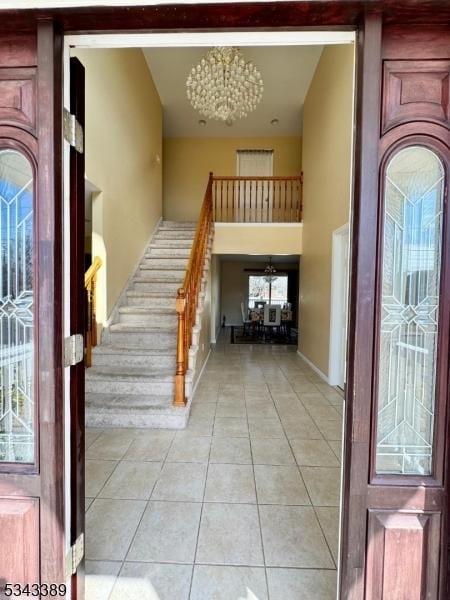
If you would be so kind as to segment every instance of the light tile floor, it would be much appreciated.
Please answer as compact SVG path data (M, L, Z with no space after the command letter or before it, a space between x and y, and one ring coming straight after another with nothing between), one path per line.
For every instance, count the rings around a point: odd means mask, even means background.
M336 566L338 547L340 456L343 403L341 395L325 384L290 347L230 345L223 339L212 352L194 398L189 425L185 431L118 429L87 430L87 569L86 598L90 600L332 600L336 598Z

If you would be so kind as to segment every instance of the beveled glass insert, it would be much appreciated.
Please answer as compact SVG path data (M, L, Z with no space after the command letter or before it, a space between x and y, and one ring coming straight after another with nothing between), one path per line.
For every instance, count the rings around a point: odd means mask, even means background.
M435 405L436 360L441 259L442 217L444 185L444 171L441 161L435 153L423 146L410 146L396 153L387 166L385 180L383 256L381 280L381 323L379 357L378 417L376 471L380 473L430 475L432 471L433 432Z
M1 259L0 296L0 462L30 463L34 462L34 396L33 295L33 173L29 161L18 151L0 149L0 237Z

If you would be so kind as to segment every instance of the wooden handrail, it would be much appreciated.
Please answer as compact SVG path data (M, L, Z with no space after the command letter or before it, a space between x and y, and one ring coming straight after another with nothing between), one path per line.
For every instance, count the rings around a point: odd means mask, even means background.
M187 268L182 287L177 291L176 308L178 317L177 334L177 343L174 406L186 406L185 376L188 369L189 352L192 342L192 331L195 324L199 296L201 289L203 274L213 220L212 186L214 174L210 173L208 182L192 246Z
M296 181L302 178L300 177L302 176L297 175L293 176L213 176L213 181L222 181L220 180L229 181Z
M85 274L86 315L85 350L86 366L89 367L92 365L92 347L97 346L97 332L96 309L96 288L98 271L102 265L102 260L96 256L93 262Z
M95 257L93 262L86 272L85 275L85 287L87 287L96 275L99 269L102 265L102 261L100 257Z
M302 174L294 176L213 176L212 191L213 201L214 221L219 222L275 223L279 222L288 223L302 222L302 187L303 181Z

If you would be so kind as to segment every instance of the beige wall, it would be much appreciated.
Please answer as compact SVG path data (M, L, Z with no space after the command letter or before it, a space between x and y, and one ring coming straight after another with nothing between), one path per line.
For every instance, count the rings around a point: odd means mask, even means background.
M265 263L252 261L250 256L248 260L223 260L220 264L220 270L221 274L220 281L221 298L220 307L220 320L225 315L227 325L242 325L241 303L243 302L246 309L248 302L248 278L251 273L243 270L255 268L259 270L265 267ZM291 270L295 268L295 263L277 263L275 266L279 272L284 268Z
M331 254L332 232L349 221L349 208L351 188L352 125L353 117L353 70L354 60L353 45L327 46L323 52L306 98L303 115L303 147L302 151L304 179L303 194L303 249L300 278L300 327L299 350L324 373L328 374L331 277Z
M301 167L301 140L297 137L274 137L271 138L164 138L163 176L164 180L164 219L187 221L197 219L206 188L209 172L213 172L217 175L236 175L236 150L253 148L274 149L274 175L295 175L300 173Z
M160 100L141 50L137 49L96 49L92 50L78 50L74 53L84 65L86 70L86 176L101 192L95 195L93 203L93 255L100 255L104 264L100 272L98 288L99 294L97 316L101 323L105 322L143 252L151 234L162 214L162 110Z
M303 229L302 224L254 224L216 223L213 245L213 254L265 254L270 255L285 254L302 254L302 235Z

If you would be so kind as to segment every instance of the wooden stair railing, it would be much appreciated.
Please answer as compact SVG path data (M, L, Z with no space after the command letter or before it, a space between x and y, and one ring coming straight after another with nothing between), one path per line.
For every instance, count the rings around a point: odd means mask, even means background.
M214 221L218 222L293 223L302 221L302 193L303 175L293 176L251 176L247 177L235 176L213 176L213 197Z
M186 406L185 378L188 369L189 351L192 341L192 331L195 324L196 315L204 268L213 221L212 187L213 175L210 173L208 182L197 226L184 280L181 288L177 291L176 308L178 317L175 386L175 396L173 404L177 406Z
M102 260L96 256L93 262L85 274L86 315L85 348L85 360L86 367L90 367L92 364L92 347L97 346L97 332L96 309L96 288L98 271L102 265Z

